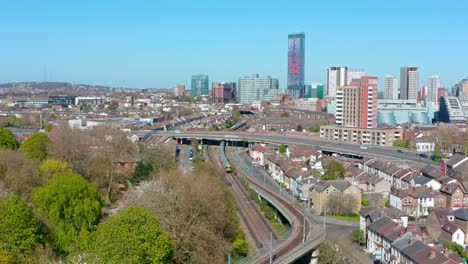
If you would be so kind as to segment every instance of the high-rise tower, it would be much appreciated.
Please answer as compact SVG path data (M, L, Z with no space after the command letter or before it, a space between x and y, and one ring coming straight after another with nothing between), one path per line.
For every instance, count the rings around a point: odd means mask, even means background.
M416 67L401 67L400 70L400 99L405 100L411 99L416 100L417 100L418 89L419 81L419 77L418 68Z
M288 35L288 65L287 88L287 92L292 98L297 99L303 97L304 93L304 76L305 42L305 33L295 33Z

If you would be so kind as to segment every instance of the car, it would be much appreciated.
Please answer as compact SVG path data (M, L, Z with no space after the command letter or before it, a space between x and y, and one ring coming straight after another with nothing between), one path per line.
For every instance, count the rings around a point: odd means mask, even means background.
M427 158L428 156L428 155L424 153L420 153L418 154L420 157Z
M368 149L369 148L368 145L361 145L360 148L363 149Z
M396 151L399 153L403 153L403 151L399 149Z
M175 134L176 133L178 134L182 132L179 130L175 130Z

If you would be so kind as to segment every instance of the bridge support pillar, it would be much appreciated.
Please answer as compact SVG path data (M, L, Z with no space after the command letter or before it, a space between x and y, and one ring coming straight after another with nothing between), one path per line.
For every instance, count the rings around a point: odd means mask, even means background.
M319 249L318 248L314 249L311 253L311 260L310 264L318 264Z

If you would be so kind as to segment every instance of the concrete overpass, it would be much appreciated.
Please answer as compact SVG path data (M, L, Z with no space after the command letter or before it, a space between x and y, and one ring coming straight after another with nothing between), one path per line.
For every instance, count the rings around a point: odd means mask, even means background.
M212 131L200 132L202 131L177 133L170 131L146 131L146 135L145 138L150 138L153 136L167 136L175 138L188 139L204 139L219 140L234 141L254 143L270 143L292 145L302 145L311 146L322 149L328 149L343 152L360 154L364 156L368 156L380 158L387 160L400 161L407 161L417 163L424 165L436 165L438 164L429 159L418 156L415 151L407 149L399 149L390 147L378 146L373 145L366 149L361 149L359 144L343 142L326 141L322 139L302 136L298 136L271 134L261 134L245 132L223 131ZM140 133L144 133L142 130Z

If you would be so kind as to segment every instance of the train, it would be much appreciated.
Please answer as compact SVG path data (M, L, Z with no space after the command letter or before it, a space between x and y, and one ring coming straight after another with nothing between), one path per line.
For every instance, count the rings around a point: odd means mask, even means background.
M232 167L227 158L226 159L225 150L226 142L222 141L220 144L220 149L219 151L220 159L224 168L226 173L231 173L232 171Z

